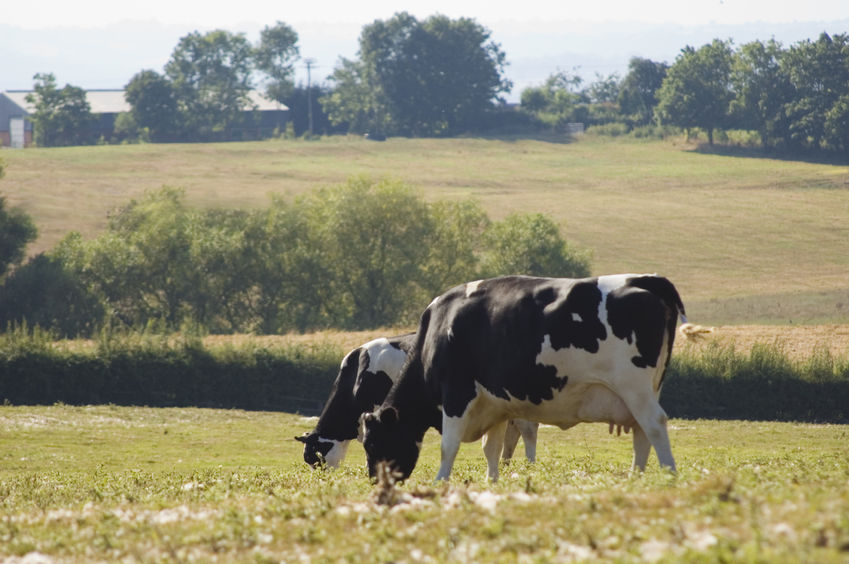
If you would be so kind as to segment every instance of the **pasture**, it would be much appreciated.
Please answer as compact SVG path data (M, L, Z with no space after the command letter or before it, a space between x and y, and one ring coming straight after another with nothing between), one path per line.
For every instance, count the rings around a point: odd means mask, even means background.
M100 146L2 151L8 169L0 189L11 205L19 205L34 218L42 235L29 252L48 250L71 229L91 237L105 227L108 212L147 191L165 185L185 187L189 204L247 208L267 204L270 192L293 196L315 188L340 183L355 174L398 178L420 189L427 198L477 198L495 220L513 211L546 213L560 223L568 241L593 251L593 271L597 274L620 272L658 272L672 279L681 292L692 320L710 324L789 324L845 323L849 299L849 166L705 152L683 142L601 138L589 135L571 143L564 139L391 139L381 144L351 137L333 137L314 142L296 141L214 144Z
M354 443L341 469L331 472L312 471L301 460L301 445L291 438L312 427L314 421L292 414L227 410L127 408L107 405L82 407L58 405L43 407L0 406L0 560L42 555L41 561L292 561L443 562L471 561L774 562L845 562L849 556L849 426L672 419L669 430L680 473L675 477L659 470L654 455L644 475L629 476L631 436L608 436L606 425L581 425L567 431L541 428L537 464L529 465L520 454L503 471L498 485L484 482L485 465L479 444L463 445L450 485L433 485L439 458L438 434L428 432L421 461L408 482L394 487L395 505L378 505L365 471L363 448Z

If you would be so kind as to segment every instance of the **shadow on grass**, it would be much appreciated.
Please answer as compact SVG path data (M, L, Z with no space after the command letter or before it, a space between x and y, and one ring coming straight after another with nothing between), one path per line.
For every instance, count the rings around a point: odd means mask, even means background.
M741 158L779 160L791 162L802 162L812 164L841 165L849 165L849 155L835 152L802 150L796 151L777 149L765 149L758 147L751 147L727 145L701 143L689 150L696 153Z

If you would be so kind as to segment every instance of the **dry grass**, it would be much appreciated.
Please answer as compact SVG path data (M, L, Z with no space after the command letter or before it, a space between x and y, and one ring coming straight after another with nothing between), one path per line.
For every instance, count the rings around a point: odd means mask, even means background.
M495 219L514 211L542 211L560 221L569 240L594 252L594 272L663 272L675 281L683 295L691 318L698 323L824 323L844 321L849 302L849 212L847 206L848 166L700 153L689 146L668 142L585 138L575 143L520 139L393 139L380 144L356 138L337 137L314 142L283 141L200 145L151 145L3 151L9 167L0 187L12 205L20 205L34 217L42 235L30 252L49 249L71 228L90 236L104 228L108 211L145 192L166 184L185 187L190 203L206 206L255 207L265 205L271 192L295 195L328 184L340 183L354 174L397 177L419 187L426 198L477 198Z

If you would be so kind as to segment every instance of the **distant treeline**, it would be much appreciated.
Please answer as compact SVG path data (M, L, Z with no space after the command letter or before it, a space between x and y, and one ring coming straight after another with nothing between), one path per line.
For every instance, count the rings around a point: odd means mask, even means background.
M791 152L828 150L843 153L849 150L849 34L821 35L786 47L774 40L754 41L735 48L731 41L715 40L701 47L685 46L673 63L632 57L625 78L614 73L587 84L574 72L554 71L542 84L522 90L519 109L505 105L503 97L513 86L505 77L508 55L491 37L491 32L472 19L436 15L420 20L404 12L362 27L356 59L341 59L328 78L306 85L293 84L294 64L299 61L298 33L282 21L264 29L257 44L250 44L244 34L217 30L205 33L193 32L180 39L163 71L140 70L125 87L130 111L118 117L114 141L191 141L220 139L220 133L244 125L248 94L260 82L267 96L290 107L290 134L369 133L375 138L387 136L452 136L472 132L569 131L568 124L578 122L610 134L661 135L674 131L705 132L710 143L729 136L732 142ZM36 74L33 121L38 145L63 145L97 141L82 139L92 115L81 88L68 85L60 89L51 73Z
M398 181L354 177L344 185L316 190L291 202L275 196L266 208L249 211L190 208L181 189L165 188L150 192L111 215L106 232L89 241L73 231L49 252L35 257L6 274L5 249L0 252L0 330L24 323L50 330L57 337L91 336L106 328L169 332L192 326L214 333L254 333L271 334L320 328L363 329L414 323L432 298L450 287L474 279L512 273L574 277L589 275L589 254L568 246L557 224L543 214L515 214L494 223L474 200L425 202L411 187ZM17 227L9 232L21 233L14 259L23 259L22 247L34 237L34 230ZM22 218L4 216L0 198L0 229Z
M205 346L198 336L169 337L137 334L122 337L105 332L87 347L74 344L64 347L56 344L47 333L19 329L0 336L0 401L21 405L64 403L233 408L295 412L317 416L328 394L345 351L323 344L279 347L257 345L248 340L237 346ZM701 418L849 423L849 359L834 359L826 349L818 350L810 360L793 361L777 345L756 345L748 355L716 344L675 355L665 381L661 402L670 417L689 419Z

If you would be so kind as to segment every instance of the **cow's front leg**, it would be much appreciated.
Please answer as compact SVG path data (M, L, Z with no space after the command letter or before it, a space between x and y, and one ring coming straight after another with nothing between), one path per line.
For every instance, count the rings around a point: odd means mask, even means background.
M436 477L436 481L443 480L448 481L456 457L459 450L465 427L465 419L462 417L451 417L443 414L441 449L441 462L439 471Z
M487 461L487 478L493 482L496 482L498 478L498 470L499 458L505 443L505 432L508 427L508 421L502 421L489 429L482 439L483 443L483 448Z

